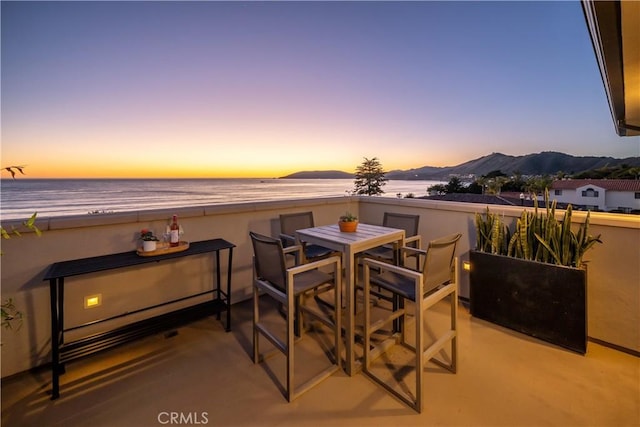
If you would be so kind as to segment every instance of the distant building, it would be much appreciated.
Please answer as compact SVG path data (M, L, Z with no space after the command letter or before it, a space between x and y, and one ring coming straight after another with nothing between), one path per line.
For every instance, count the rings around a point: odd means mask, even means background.
M553 182L550 191L550 198L555 199L560 203L569 203L575 206L583 206L585 209L607 211L617 211L627 213L634 211L640 211L640 180L594 179L571 179L567 180L558 180Z

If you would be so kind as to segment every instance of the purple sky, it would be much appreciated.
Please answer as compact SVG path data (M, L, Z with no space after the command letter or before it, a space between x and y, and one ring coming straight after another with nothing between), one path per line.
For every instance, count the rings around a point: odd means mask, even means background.
M518 155L557 150L573 155L625 157L640 155L640 137L621 138L616 135L580 2L107 2L2 2L2 165L27 164L28 177L275 177L301 170L354 170L364 157L378 157L386 170L453 165L495 152Z

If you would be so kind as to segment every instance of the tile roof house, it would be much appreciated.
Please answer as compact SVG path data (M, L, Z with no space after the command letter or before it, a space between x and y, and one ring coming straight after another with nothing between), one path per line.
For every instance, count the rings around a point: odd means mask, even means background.
M526 198L520 198L520 193L505 192L499 195L464 193L452 193L419 197L417 198L421 199L438 200L456 202L473 203L491 205L516 206L535 207L535 202L527 194ZM540 208L546 208L544 199L539 195L536 202ZM566 209L567 203L557 201L557 209Z
M640 180L572 179L574 180L558 180L553 182L550 192L551 198L556 199L560 203L570 203L575 206L584 206L585 208L604 211L620 211L625 213L629 213L633 211L640 211Z

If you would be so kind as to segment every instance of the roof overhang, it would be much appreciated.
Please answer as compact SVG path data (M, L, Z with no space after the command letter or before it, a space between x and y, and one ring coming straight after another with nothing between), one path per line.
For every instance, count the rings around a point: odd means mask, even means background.
M635 136L640 135L640 2L634 0L606 1L582 0L582 6L607 96L616 131L621 136Z

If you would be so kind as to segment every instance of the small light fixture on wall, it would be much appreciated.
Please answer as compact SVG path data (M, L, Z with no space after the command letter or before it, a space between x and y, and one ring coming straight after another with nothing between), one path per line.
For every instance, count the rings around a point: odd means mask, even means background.
M85 296L84 301L84 309L93 308L101 305L102 301L102 296L101 294L97 294L95 295Z

